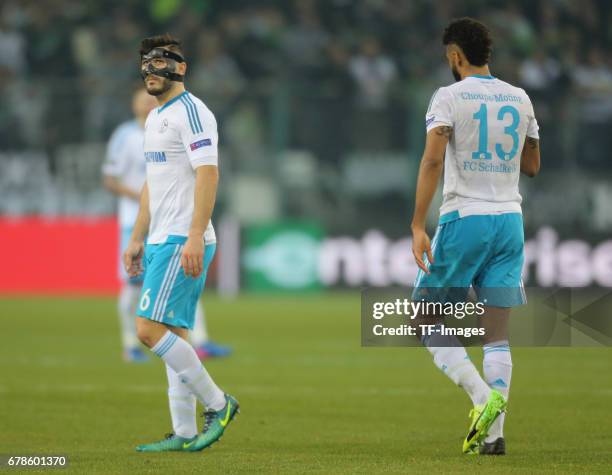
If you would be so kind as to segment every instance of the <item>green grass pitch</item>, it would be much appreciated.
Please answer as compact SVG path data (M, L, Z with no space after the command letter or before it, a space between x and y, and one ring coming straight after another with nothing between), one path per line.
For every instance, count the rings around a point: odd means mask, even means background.
M235 356L206 364L220 386L240 399L242 411L218 445L201 453L141 454L134 451L136 444L155 440L170 430L163 365L157 360L139 366L122 363L113 298L80 299L34 298L0 299L0 422L0 454L59 454L69 456L69 473L292 473L474 473L610 473L612 462L612 348L515 349L511 399L506 427L507 457L473 457L461 455L461 443L468 425L469 399L435 368L428 353L420 348L360 348L359 294L341 293L303 297L247 296L228 302L211 295L205 298L210 330L217 340L234 345ZM480 365L480 350L470 350Z

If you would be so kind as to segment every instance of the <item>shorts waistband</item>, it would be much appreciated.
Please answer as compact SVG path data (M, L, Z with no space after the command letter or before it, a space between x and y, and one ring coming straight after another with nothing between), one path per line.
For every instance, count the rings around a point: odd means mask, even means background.
M168 235L167 239L166 239L165 243L174 244L183 244L187 241L187 237L186 236L174 235Z

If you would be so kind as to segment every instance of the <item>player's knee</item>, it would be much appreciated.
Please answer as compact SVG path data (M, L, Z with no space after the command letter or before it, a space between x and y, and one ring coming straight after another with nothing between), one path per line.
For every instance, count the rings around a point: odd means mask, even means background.
M484 332L480 338L482 345L488 345L502 341L508 341L508 332L505 330L489 331L485 328Z
M415 330L415 336L421 343L425 345L427 338L425 337L431 336L432 328L442 323L443 323L443 318L436 316L429 316L419 313L415 317L412 321L412 325Z
M155 333L149 324L148 326L148 321L139 318L137 319L136 332L138 338L140 342L149 348L152 348L155 344L155 337L156 331Z
M138 328L137 331L137 336L141 343L150 348L153 346L152 337L152 335L144 328Z

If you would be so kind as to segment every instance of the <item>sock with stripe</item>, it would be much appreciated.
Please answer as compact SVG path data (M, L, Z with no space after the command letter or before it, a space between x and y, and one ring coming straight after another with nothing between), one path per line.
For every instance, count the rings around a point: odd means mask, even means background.
M456 384L463 388L469 396L474 405L483 404L487 401L490 393L490 389L481 376L467 354L466 350L455 336L451 336L434 333L430 336L426 336L422 338L423 343L428 350L432 355L436 366L440 369Z
M192 346L186 341L171 331L167 331L164 335L151 350L165 362L170 368L176 372L181 382L186 385L195 396L205 407L215 410L221 410L225 405L225 399L224 394L214 382L198 358L196 353Z
M120 322L121 338L124 351L125 350L139 347L139 342L136 333L135 313L140 295L141 286L126 283L121 288L118 300L118 310Z
M169 386L168 391L169 405L173 428L173 432L180 437L191 438L197 434L196 409L196 399L187 386L181 382L178 375L171 367L166 364L166 368Z
M199 301L196 308L194 328L191 334L190 340L195 347L200 346L204 344L208 341L208 336L206 326L205 315L204 311L203 306Z
M484 356L483 363L483 371L485 379L491 388L495 389L501 393L507 400L509 395L510 386L512 371L512 360L508 340L501 340L483 345ZM488 437L484 440L487 442L493 442L498 438L503 436L503 427L505 419L505 413L502 413L497 419L490 428Z

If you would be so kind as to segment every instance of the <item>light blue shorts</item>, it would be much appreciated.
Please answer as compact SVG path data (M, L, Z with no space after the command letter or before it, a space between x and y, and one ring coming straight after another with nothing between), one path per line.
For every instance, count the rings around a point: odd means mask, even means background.
M524 237L522 215L518 213L487 215L472 215L461 218L457 211L440 216L440 223L432 242L432 252L435 262L429 266L430 274L426 274L420 270L415 281L413 299L460 301L465 299L469 288L473 287L480 301L485 301L486 305L500 307L510 307L527 303L521 278L524 259Z
M187 238L183 236L176 236L170 235L164 244L147 244L145 248L146 267L139 304L136 315L174 327L193 329L197 303L204 288L207 272L216 250L216 244L209 244L205 246L202 274L196 278L186 276L180 262L181 255Z

